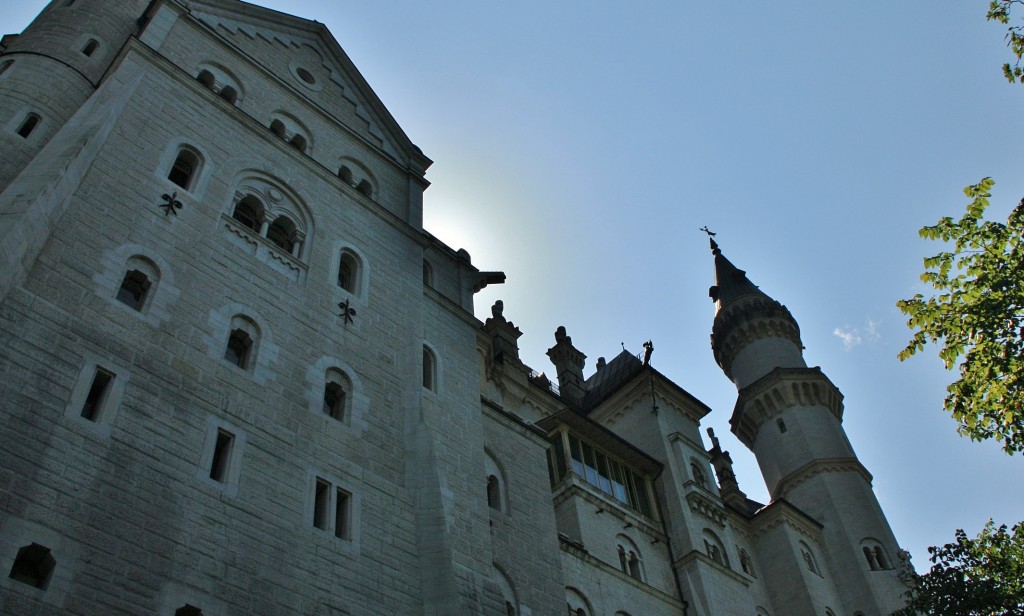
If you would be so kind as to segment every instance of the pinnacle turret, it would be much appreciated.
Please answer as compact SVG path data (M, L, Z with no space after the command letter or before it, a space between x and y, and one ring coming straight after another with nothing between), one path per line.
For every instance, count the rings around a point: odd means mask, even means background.
M711 339L712 347L716 361L728 377L741 388L779 367L805 367L798 324L787 309L762 291L750 281L745 272L734 265L722 252L716 241L711 237L710 243L714 259L716 284L710 288L709 295L717 304Z

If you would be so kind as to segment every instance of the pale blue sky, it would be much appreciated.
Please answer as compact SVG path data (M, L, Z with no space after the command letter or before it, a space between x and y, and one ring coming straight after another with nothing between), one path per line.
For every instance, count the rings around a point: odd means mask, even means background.
M1024 194L1023 87L1006 84L998 67L1007 58L1001 26L984 21L985 2L878 0L845 3L640 1L401 2L264 1L265 6L325 23L411 138L436 162L428 173L425 226L453 247L468 249L479 268L505 270L508 282L478 294L477 315L486 315L493 300L504 299L506 316L522 329L521 357L538 370L551 371L544 353L563 324L592 367L597 359L654 339L654 366L714 409L707 419L733 454L742 488L764 502L766 491L753 458L727 429L736 393L710 354L712 260L700 226L710 225L727 256L769 294L787 305L800 323L809 365L820 365L846 396L845 427L860 458L875 477L875 490L901 544L912 551L919 571L928 567L926 547L951 541L955 527L975 534L990 516L1005 524L1024 520L1024 460L1003 455L993 443L972 443L958 436L940 405L949 379L932 350L902 365L895 356L910 335L894 302L923 290L921 258L939 247L918 238L917 228L963 211L962 187L989 174L997 180L993 213L1004 216ZM5 32L19 32L44 2L2 0Z

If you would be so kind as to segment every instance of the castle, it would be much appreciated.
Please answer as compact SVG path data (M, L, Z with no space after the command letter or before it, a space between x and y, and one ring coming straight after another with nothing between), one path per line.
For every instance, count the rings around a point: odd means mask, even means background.
M549 349L553 379L524 365L518 354L519 331L497 303L484 323L473 316L473 293L504 280L503 273L481 269L422 229L422 200L430 160L411 142L323 25L232 0L53 0L24 32L0 43L0 461L0 614L286 615L883 616L902 606L909 568L842 427L843 397L821 370L805 366L798 325L786 308L756 287L711 241L716 275L712 351L739 392L731 430L756 455L772 499L767 505L746 498L715 435L703 442L700 421L710 409L649 364L651 345L638 355L625 351L584 376L585 355L560 326Z

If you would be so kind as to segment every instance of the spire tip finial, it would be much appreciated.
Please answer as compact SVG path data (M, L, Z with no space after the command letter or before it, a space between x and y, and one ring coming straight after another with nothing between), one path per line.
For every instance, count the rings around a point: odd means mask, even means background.
M709 239L710 246L713 254L717 254L719 247L717 243L714 239L714 236L717 235L714 231L713 233L706 225L698 230L702 231L708 235Z

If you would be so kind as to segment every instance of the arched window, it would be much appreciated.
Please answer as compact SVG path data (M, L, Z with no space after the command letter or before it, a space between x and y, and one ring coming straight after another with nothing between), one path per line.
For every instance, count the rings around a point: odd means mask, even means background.
M593 614L590 603L582 593L574 588L566 587L566 603L569 616L590 616Z
M493 475L489 475L487 478L487 499L489 508L501 511L501 493L500 482L497 476Z
M213 90L215 86L215 78L213 74L208 70L202 70L197 76L197 80L201 84L209 89Z
M434 354L428 347L424 346L422 354L422 384L424 388L432 391L436 391L437 382L436 381L436 359Z
M294 134L291 139L290 143L294 148L300 152L305 152L307 145L307 141L305 137L299 134Z
M29 113L25 118L17 130L17 134L21 137L27 139L37 127L41 121L41 117L35 113Z
M276 119L271 122L270 129L273 133L279 137L284 138L286 134L286 129L285 124L280 120Z
M433 273L432 268L430 264L427 260L423 260L422 273L423 284L428 287L433 287Z
M884 550L878 541L870 538L862 540L862 550L870 570L887 570L892 568L886 555Z
M81 53L87 57L91 57L99 47L99 42L95 39L89 39L89 40L82 49Z
M218 94L222 99L233 105L237 102L238 95L236 89L231 86L225 86L222 88Z
M233 218L244 226L257 233L260 232L264 215L264 208L262 204L256 197L249 195L240 200L236 205L232 214Z
M705 547L705 552L710 559L728 568L729 564L728 556L725 551L724 546L715 533L709 529L705 528L703 532L703 536Z
M498 586L505 604L505 612L506 616L515 616L518 612L518 602L515 591L510 581L503 571L495 564L493 568L493 576Z
M56 562L48 547L33 543L19 549L8 577L22 583L44 590L48 587Z
M359 258L354 253L347 249L343 249L340 255L337 285L350 293L357 293L360 287L360 281L361 270Z
M356 188L360 193L369 198L373 198L373 188L369 181L364 179L357 184Z
M699 462L694 459L690 459L690 466L691 472L694 482L702 487L707 488L707 483L705 474Z
M808 570L820 576L821 576L821 573L811 548L805 543L802 540L799 544L799 548L803 559Z
M259 336L257 327L251 320L239 314L232 318L228 338L225 346L224 359L230 363L248 371L254 365Z
M151 288L152 284L149 277L146 273L137 269L129 269L126 273L116 296L119 301L137 311L142 311Z
M351 185L353 182L353 172L349 167L345 165L341 165L339 169L338 174L339 178Z
M742 571L748 575L755 576L752 560L747 551L741 548L739 551L739 560Z
M178 153L167 177L173 183L187 191L192 189L195 180L202 165L202 160L198 153L190 148L182 147Z
M643 573L639 548L630 538L623 534L619 534L616 538L616 546L620 569L625 573L638 580L643 581Z
M296 226L291 220L284 216L279 216L270 225L267 230L266 238L286 252L294 255L298 248L298 243L296 235Z
M351 381L344 373L336 369L329 369L326 374L323 402L323 413L339 421L344 421L348 415L347 408L350 399Z

